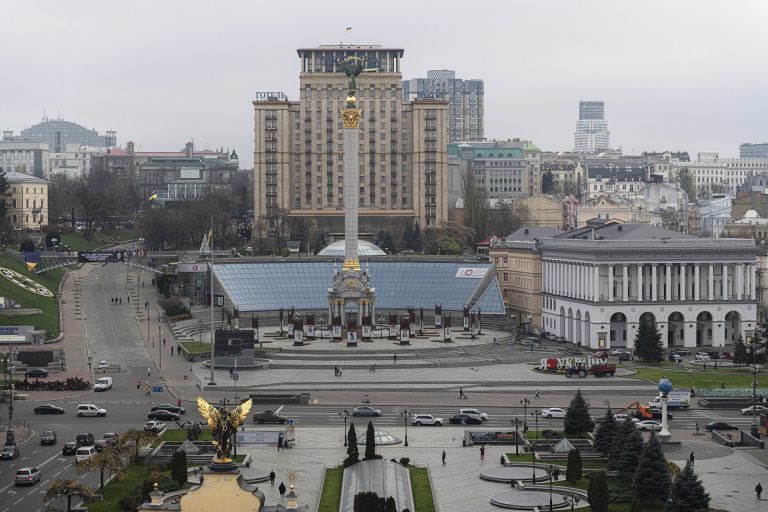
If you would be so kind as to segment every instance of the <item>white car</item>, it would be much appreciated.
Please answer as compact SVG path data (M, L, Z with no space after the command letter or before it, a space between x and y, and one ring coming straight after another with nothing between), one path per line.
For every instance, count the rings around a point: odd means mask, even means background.
M158 421L153 420L145 422L144 430L153 432L157 433L160 432L166 428L165 423Z
M100 370L104 370L109 369L110 366L107 360L102 360L99 362L98 369Z
M25 485L33 485L41 480L41 474L39 470L35 467L22 467L16 471L14 478L14 482L16 486Z
M90 416L102 417L107 415L106 409L100 408L93 404L78 404L76 415L79 417Z
M746 408L741 409L740 412L743 415L752 415L754 407L754 414L760 414L768 412L768 407L760 405L753 405L755 406L750 406Z
M441 418L435 417L429 414L416 414L411 417L411 424L419 426L424 425L428 425L441 426L445 421Z
M628 353L630 352L625 349L624 349L619 348L612 351L611 350L611 355L616 356L617 356L623 353Z
M541 411L541 416L545 418L565 418L566 413L567 412L560 408L548 408Z
M618 422L623 422L627 421L631 419L630 415L625 413L618 413L614 415L614 419Z
M696 361L697 360L704 361L708 361L711 359L709 354L705 352L698 352L695 356Z
M489 417L485 412L482 412L476 409L468 408L462 408L458 410L460 414L464 414L473 417L482 421L488 421Z
M645 431L660 431L662 427L658 421L650 420L645 420L643 421L638 421L635 425L638 430Z

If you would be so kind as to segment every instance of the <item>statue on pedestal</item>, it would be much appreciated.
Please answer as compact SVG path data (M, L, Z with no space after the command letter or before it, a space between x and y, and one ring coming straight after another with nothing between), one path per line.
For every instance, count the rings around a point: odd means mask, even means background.
M213 464L229 464L233 462L230 457L232 449L232 436L236 434L238 427L243 424L249 413L252 406L252 400L250 399L241 404L232 411L228 411L224 405L217 408L206 401L201 397L197 398L198 409L202 416L208 423L214 439L213 443L216 448L216 457Z

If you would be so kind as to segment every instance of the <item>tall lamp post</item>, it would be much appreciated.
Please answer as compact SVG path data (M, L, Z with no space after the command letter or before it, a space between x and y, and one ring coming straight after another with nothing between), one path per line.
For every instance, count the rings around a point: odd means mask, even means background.
M404 446L409 447L408 440L407 428L410 411L406 410L408 409L403 409L400 414L402 415L404 420L405 434L405 439Z
M348 442L347 427L346 428L347 420L350 415L349 411L346 409L343 410L338 412L339 417L343 418L344 422L344 446L346 447L348 446Z
M552 495L553 485L554 467L553 465L549 465L548 469L549 473L549 512L553 512L553 508Z
M158 348L159 354L159 369L162 370L162 352L164 345L162 342L162 331L160 313L158 310L158 344L159 350Z
M515 417L511 422L515 427L515 455L519 457L519 444L518 442L519 434L518 430L521 422L519 418Z
M531 403L529 399L525 398L524 399L520 401L520 403L524 408L524 415L523 426L524 432L528 432L527 419L527 406Z
M9 414L8 428L6 438L6 446L16 446L15 435L12 426L14 389L13 376L16 367L12 366L13 358L13 348L11 345L6 362L6 366L9 376L9 405L8 416Z
M541 411L537 409L534 409L531 414L535 419L536 437L537 441L539 438L538 418L541 416Z
M235 388L234 399L239 401L239 397L237 389L237 384L239 379L238 366L238 360L237 355L234 360L234 370L232 376L233 379L235 384Z

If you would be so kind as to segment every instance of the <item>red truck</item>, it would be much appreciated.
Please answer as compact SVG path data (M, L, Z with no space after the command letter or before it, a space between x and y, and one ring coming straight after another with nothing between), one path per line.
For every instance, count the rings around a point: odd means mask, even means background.
M565 369L566 376L571 377L575 375L582 378L586 377L588 373L592 373L595 377L599 377L607 375L612 376L615 374L616 368L616 364L597 364L590 367L580 366L569 367Z

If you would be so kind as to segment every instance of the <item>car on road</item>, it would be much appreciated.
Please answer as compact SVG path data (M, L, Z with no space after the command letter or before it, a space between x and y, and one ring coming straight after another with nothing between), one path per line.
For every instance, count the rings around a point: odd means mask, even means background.
M660 431L662 427L658 421L650 420L642 420L644 421L639 421L635 423L636 428L641 431Z
M459 408L459 414L465 414L476 418L482 421L488 421L489 417L487 413L479 411L478 409L468 408Z
M650 407L649 412L651 415L652 419L661 419L662 417L662 410L659 408L651 408ZM671 420L672 418L673 420L673 416L671 413L667 412L667 419Z
M100 391L104 391L108 390L112 388L113 382L112 377L101 377L95 381L94 386L94 391L98 392Z
M445 421L441 418L436 417L430 414L416 414L411 416L411 424L416 426L427 425L441 426Z
M709 361L711 359L710 355L706 352L700 351L695 356L695 360L705 361Z
M78 448L84 446L89 446L94 445L94 437L92 433L88 432L82 432L76 435L76 443Z
M266 410L260 413L253 413L253 419L254 423L261 424L283 424L287 423L287 418L279 415L274 412L270 410Z
M74 442L66 442L63 447L62 452L63 455L75 455L78 447L77 443L73 441Z
M79 463L92 457L96 453L95 446L84 446L79 448L78 448L75 456L76 458L76 463Z
M721 357L724 359L728 360L732 360L733 359L733 355L731 352L725 351L721 353Z
M16 486L25 485L33 485L41 480L41 472L35 467L24 467L17 470L14 476L14 482Z
M560 336L556 336L558 337L555 337L554 341L558 343L566 343L567 341L564 337Z
M738 427L723 421L713 421L705 425L705 430L709 431L720 430L738 430Z
M20 452L18 446L14 445L4 446L0 452L0 460L10 460L19 457Z
M77 410L77 416L80 417L90 416L93 417L102 417L106 416L107 412L105 408L100 408L93 404L79 404Z
M566 412L561 408L546 408L541 411L541 416L548 419L553 418L565 418Z
M684 358L680 355L676 353L670 353L669 356L669 361L677 363L682 363L683 359Z
M539 339L528 337L524 338L519 339L519 344L527 348L536 347L538 348L542 346L542 345Z
M40 445L55 445L57 441L57 436L55 431L51 430L46 430L41 434L40 439Z
M48 377L49 373L47 369L39 368L31 368L33 369L28 369L26 372L26 376L29 377L43 378Z
M180 421L180 415L176 413L162 409L150 412L146 417L151 420L176 421Z
M740 412L743 415L752 415L754 409L754 414L760 414L768 412L768 407L761 405L754 405L741 409Z
M172 404L159 404L151 408L151 412L159 410L164 410L172 412L181 415L185 414L186 411L184 407L182 407Z
M542 333L542 338L549 341L556 341L557 337L554 333L549 332L546 332Z
M104 371L110 368L110 364L105 360L101 360L98 365L97 369L101 371Z
M151 421L147 421L144 426L144 430L153 432L158 433L165 429L166 427L165 423L158 421L153 420Z
M677 354L681 356L690 356L691 353L689 349L685 348L676 348L670 351L671 354Z
M611 355L617 356L624 353L628 353L628 351L626 349L618 348L611 351Z
M381 416L382 413L381 410L368 406L358 406L353 409L352 416L372 416L376 417Z
M614 415L614 419L618 422L624 422L630 420L631 416L629 414L625 413L618 413Z
M36 414L63 414L66 412L64 408L50 404L43 404L35 407L32 411Z
M457 414L449 418L449 423L454 424L460 424L464 425L469 424L481 424L482 420L476 417L471 416L466 414Z

